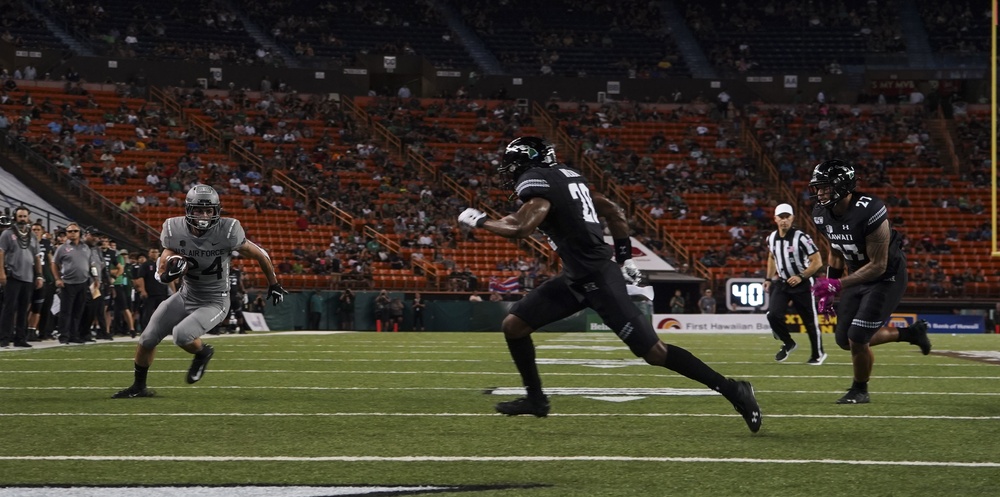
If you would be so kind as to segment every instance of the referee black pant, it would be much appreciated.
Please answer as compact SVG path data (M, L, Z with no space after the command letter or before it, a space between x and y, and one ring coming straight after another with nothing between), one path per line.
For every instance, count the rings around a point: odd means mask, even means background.
M26 341L27 325L27 318L31 303L31 298L34 287L34 282L24 282L8 277L4 290L2 311L0 311L0 342L22 343Z
M789 300L793 303L805 328L811 344L811 358L817 358L823 354L822 341L817 319L816 303L810 290L813 278L808 278L793 288L783 281L772 283L767 316L773 332L785 345L791 345L795 343L791 336L786 320Z

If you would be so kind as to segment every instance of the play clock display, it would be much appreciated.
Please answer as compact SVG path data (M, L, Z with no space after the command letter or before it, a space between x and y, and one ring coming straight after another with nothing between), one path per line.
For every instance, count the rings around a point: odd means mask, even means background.
M764 278L731 278L726 281L726 302L728 309L735 311L766 311L768 307L768 296L764 289Z

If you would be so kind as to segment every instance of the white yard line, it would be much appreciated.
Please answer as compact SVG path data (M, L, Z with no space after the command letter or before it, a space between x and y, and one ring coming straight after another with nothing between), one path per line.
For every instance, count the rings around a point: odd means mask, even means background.
M517 375L513 368L509 371L454 371L420 370L408 371L388 370L304 370L256 369L213 369L211 373L256 374L355 374L378 375L451 375L467 376L472 375ZM605 377L620 376L629 378L642 377L672 377L672 374L662 369L646 368L648 373L616 373L603 368L600 372L588 373L565 373L545 371L544 376L588 377L593 376ZM112 370L90 370L86 369L58 370L24 370L0 369L0 375L32 374L120 374L127 371L118 369ZM984 380L993 381L1000 380L1000 374L983 376L937 376L915 375L879 375L876 379L883 380L891 379L920 380ZM810 379L845 379L845 374L832 374L828 375L738 375L743 379L793 379L797 380ZM175 372L188 370L161 369L156 372ZM187 363L189 359L181 361Z

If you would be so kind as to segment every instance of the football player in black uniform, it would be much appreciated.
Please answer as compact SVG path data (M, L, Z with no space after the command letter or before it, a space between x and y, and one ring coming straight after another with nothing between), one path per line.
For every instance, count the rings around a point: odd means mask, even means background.
M902 251L900 234L890 227L886 206L881 199L856 190L855 168L844 161L835 159L822 162L815 167L809 186L811 196L817 201L812 214L817 227L831 243L827 277L818 279L812 290L818 301L817 307L821 313L838 316L835 334L837 345L851 352L854 375L854 382L848 392L838 400L837 404L859 404L871 402L867 387L874 362L871 346L900 341L916 344L924 355L930 354L931 344L927 334L927 322L921 320L906 328L898 329L884 326L901 300L907 285L906 259ZM842 289L840 300L835 313L832 300Z
M470 226L479 227L506 238L526 238L539 228L550 238L563 263L564 271L535 289L512 307L501 325L508 347L526 388L527 396L495 405L497 412L508 415L530 414L542 418L550 412L550 405L541 385L531 333L540 327L571 315L587 307L594 309L634 354L652 365L665 367L703 384L720 393L734 405L753 433L761 427L761 413L750 382L732 380L721 375L685 349L660 341L650 322L631 301L626 289L626 275L632 280L640 276L631 260L631 247L627 219L619 207L601 194L593 193L580 173L557 162L553 148L539 137L520 137L508 144L498 169L504 188L511 189L523 203L517 212L498 220L489 219L485 213L469 208L460 214L459 221ZM604 217L615 243L614 251L604 240L600 217Z
M229 274L230 290L230 313L225 322L230 333L245 334L245 324L243 314L244 306L247 300L247 293L243 283L242 272L238 262L231 269Z

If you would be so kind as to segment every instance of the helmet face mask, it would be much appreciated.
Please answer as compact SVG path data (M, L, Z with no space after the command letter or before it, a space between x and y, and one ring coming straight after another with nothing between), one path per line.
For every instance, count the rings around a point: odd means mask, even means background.
M815 166L809 186L810 196L820 205L825 207L836 204L840 200L853 193L856 188L857 182L854 168L843 160L832 159L823 162Z
M196 185L189 190L186 197L185 204L185 217L188 224L193 228L204 231L209 229L217 224L221 216L221 204L218 193L211 186L205 185Z
M541 138L537 137L528 136L518 138L509 143L505 149L501 162L496 169L501 181L500 188L512 191L511 198L515 197L514 189L518 178L529 169L536 167L548 167L556 163L555 151L553 147Z

